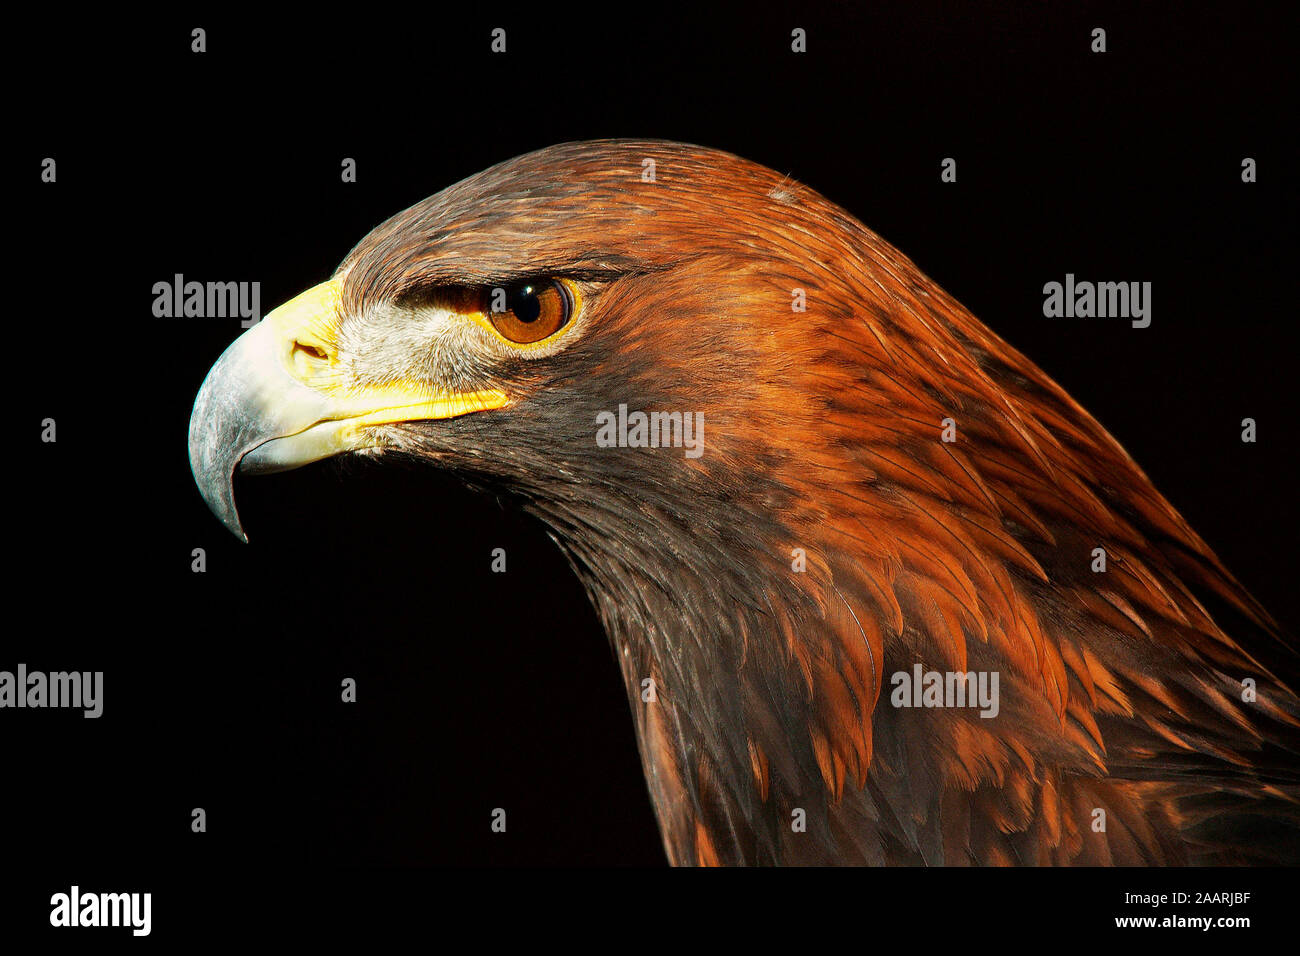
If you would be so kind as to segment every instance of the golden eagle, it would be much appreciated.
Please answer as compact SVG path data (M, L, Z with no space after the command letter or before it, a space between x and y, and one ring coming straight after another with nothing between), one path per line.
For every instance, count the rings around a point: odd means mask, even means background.
M1297 748L1300 702L1282 681L1295 649L1114 439L1054 382L845 210L789 178L724 152L671 142L610 140L559 145L498 164L411 207L368 234L327 281L279 308L236 340L211 369L195 402L189 437L193 475L214 513L242 537L232 493L232 473L282 470L338 454L418 458L505 493L544 522L596 605L627 684L646 776L669 858L675 864L1169 864L1300 860Z

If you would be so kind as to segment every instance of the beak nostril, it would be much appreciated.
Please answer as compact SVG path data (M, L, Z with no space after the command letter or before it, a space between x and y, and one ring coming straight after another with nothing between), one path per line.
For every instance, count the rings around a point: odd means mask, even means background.
M328 356L323 350L318 347L301 343L295 340L293 350L295 354L301 352L312 358L323 361L327 360Z

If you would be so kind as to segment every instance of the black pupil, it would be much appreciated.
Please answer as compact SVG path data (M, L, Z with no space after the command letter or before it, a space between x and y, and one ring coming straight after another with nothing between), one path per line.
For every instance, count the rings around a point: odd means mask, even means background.
M542 288L538 285L531 283L515 286L510 295L509 309L520 322L531 323L539 317L541 311L540 294Z

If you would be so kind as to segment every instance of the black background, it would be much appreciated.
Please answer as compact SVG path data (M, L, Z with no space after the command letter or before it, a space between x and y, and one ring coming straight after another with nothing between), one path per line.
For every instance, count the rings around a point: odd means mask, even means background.
M204 13L69 23L48 12L10 41L27 60L10 107L10 291L9 610L0 669L105 671L105 716L33 710L0 712L4 860L24 862L11 926L44 925L50 893L69 887L154 889L157 925L210 925L209 912L183 886L358 887L375 866L663 864L618 671L579 585L539 525L432 472L335 461L236 485L250 545L238 544L207 511L189 474L185 431L202 376L239 329L238 320L154 319L152 284L172 279L261 282L263 312L325 278L356 241L387 216L492 163L560 141L610 136L663 137L723 148L790 174L850 210L1055 378L1112 432L1249 589L1294 633L1300 614L1295 592L1294 169L1294 21L1278 7L1035 5L900 5L896 10L806 9L802 4L713 14L628 5L595 15L537 6L527 16L490 7L388 15L360 6L279 21ZM946 874L945 893L994 894L1074 927L1107 921L1114 887L1197 884L1157 873L1082 884L1047 875L998 886ZM1152 282L1153 324L1042 318L1042 285L1065 277ZM922 906L928 885L912 879L889 907ZM1232 874L1211 882L1249 889L1265 876ZM508 54L488 52L492 27L508 29ZM489 832L491 808L508 809L508 834ZM342 678L358 680L358 704L339 703ZM808 54L790 53L792 27L808 30ZM489 573L494 547L508 550L509 573ZM58 160L57 184L38 181L43 157ZM410 871L383 886L423 886L428 874ZM1094 26L1107 28L1108 53L1089 52ZM341 158L357 159L358 183L340 182ZM190 832L191 808L206 808L208 833ZM940 161L957 158L958 182L940 183ZM1258 420L1258 444L1239 441L1245 416ZM207 53L190 53L192 27L207 29ZM43 418L57 419L57 444L39 441ZM1245 156L1258 160L1258 183L1240 181ZM194 547L207 549L207 573L190 572ZM856 887L887 885L863 873Z

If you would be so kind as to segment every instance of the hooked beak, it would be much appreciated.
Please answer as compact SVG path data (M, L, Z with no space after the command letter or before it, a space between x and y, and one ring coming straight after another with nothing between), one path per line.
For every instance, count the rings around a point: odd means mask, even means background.
M287 470L335 455L377 446L382 440L380 426L399 422L448 418L507 405L507 396L498 390L440 394L427 383L406 382L380 386L357 384L338 358L338 331L341 318L341 280L336 278L312 288L284 304L237 338L210 369L195 399L189 430L190 465L200 491L214 514L241 540L248 541L237 514L233 493L233 472L261 474Z

